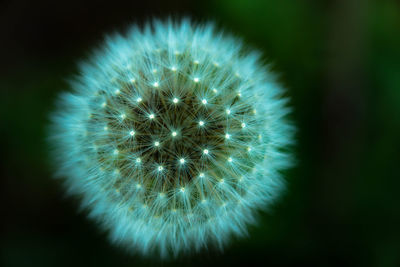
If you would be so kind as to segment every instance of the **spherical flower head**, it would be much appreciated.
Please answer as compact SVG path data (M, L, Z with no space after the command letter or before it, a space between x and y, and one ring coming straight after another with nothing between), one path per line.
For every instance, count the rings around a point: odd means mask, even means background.
M177 23L156 21L142 29L133 26L126 36L116 35L108 38L102 48L93 55L90 62L81 65L79 77L72 83L73 93L65 93L60 98L58 110L53 116L52 141L59 166L59 176L65 177L69 192L83 196L83 205L94 219L109 232L111 240L143 255L158 252L161 257L176 256L183 252L197 250L212 244L222 248L232 234L240 235L246 232L247 224L254 222L255 211L266 207L283 189L279 171L290 165L287 149L292 140L292 128L284 117L288 112L282 90L266 67L259 63L259 53L245 50L239 40L216 32L212 24L194 25L187 19Z

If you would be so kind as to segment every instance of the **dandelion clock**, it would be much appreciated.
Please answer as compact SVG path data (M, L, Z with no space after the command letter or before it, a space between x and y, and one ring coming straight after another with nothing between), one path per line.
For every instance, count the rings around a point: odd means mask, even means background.
M210 246L223 247L232 235L244 235L248 225L255 222L257 210L267 208L283 189L280 171L290 166L288 147L292 142L293 127L284 119L288 111L282 89L268 69L261 63L258 52L246 50L240 40L216 31L212 24L196 25L188 20L177 22L154 21L143 28L132 27L125 36L117 35L109 37L87 62L80 65L79 75L71 84L72 91L61 95L53 114L50 134L54 158L58 169L57 176L63 178L69 193L81 196L82 205L99 225L109 233L110 240L135 253L147 255L156 253L164 258Z

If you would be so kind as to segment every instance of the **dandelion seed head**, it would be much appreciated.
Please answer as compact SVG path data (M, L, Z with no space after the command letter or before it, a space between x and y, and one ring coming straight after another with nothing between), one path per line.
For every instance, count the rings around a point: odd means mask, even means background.
M155 251L162 257L175 257L187 251L198 250L212 243L219 247L226 245L231 236L245 234L247 225L253 222L257 211L269 205L283 189L279 171L291 166L287 148L291 145L293 128L284 116L289 112L281 96L283 91L279 84L272 80L268 69L262 65L257 53L249 53L237 39L217 32L213 24L196 25L187 20L176 22L155 21L143 31L134 26L127 35L109 38L90 63L81 65L79 80L71 84L73 91L60 96L60 108L53 114L51 134L59 175L65 178L70 192L82 196L82 205L89 211L89 215L108 231L111 241L143 255L153 255Z

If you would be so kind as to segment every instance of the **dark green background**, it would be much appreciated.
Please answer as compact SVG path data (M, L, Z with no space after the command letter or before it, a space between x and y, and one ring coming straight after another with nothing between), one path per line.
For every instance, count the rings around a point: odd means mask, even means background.
M60 182L51 178L53 167L48 155L45 140L49 112L54 108L55 97L62 91L68 90L66 80L77 71L76 63L89 55L90 51L102 41L103 34L126 29L130 23L142 23L154 17L179 16L186 15L199 19L212 19L229 31L244 38L249 44L265 52L265 58L271 61L290 97L293 110L291 117L298 127L297 144L294 150L298 165L285 173L288 189L270 213L263 213L257 226L250 227L248 238L234 240L223 253L211 251L167 263L163 265L190 265L342 266L400 266L400 2L392 0L363 1L359 0L276 0L252 1L248 0L188 1L109 1L105 3L76 1L20 1L2 1L0 8L0 172L1 181L0 196L0 266L124 266L159 265L158 261L150 261L130 256L109 244L105 233L100 232L95 223L86 219L85 212L78 212L79 202L72 198L65 198Z

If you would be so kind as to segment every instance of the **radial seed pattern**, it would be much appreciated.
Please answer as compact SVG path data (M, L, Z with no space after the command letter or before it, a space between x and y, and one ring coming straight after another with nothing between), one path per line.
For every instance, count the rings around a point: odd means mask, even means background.
M190 22L184 21L179 24L157 22L141 31L134 27L126 37L116 36L108 39L104 48L95 55L91 63L82 65L82 74L73 85L75 94L64 94L60 102L63 106L54 118L53 135L61 165L60 174L67 177L70 192L84 195L83 205L89 208L91 217L97 219L110 233L113 240L146 253L156 248L162 256L176 255L185 250L198 249L212 242L221 246L233 232L240 234L245 232L245 224L253 221L253 214L256 209L264 206L275 198L281 187L278 171L288 166L289 161L285 151L291 139L291 128L282 117L287 113L284 99L280 98L281 90L258 60L258 54L245 52L238 40L214 33L212 25L192 26Z

